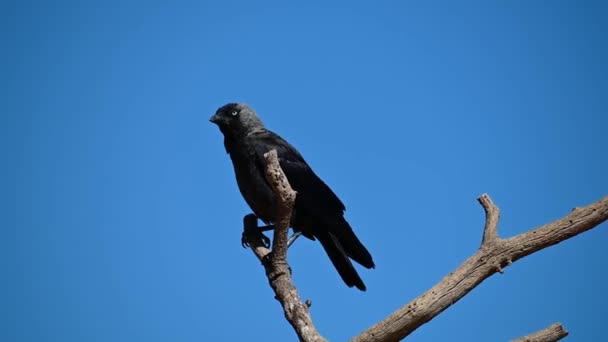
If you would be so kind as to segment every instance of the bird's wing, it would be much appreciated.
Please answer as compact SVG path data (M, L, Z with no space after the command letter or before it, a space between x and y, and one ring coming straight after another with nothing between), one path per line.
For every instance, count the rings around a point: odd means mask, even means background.
M338 197L334 193L314 172L295 148L278 135L269 130L265 130L256 134L255 139L256 158L261 170L265 170L265 163L264 154L273 149L277 150L280 165L293 189L297 191L296 202L299 210L304 210L318 218L342 216L345 207Z
M345 282L350 286L356 285L360 290L365 290L365 286L350 262L349 257L366 267L371 269L375 266L370 254L356 236L348 223L343 217L345 206L328 186L316 175L296 149L278 135L270 131L265 130L257 134L253 147L255 145L257 169L265 171L265 161L264 154L273 149L277 150L280 165L293 189L297 191L295 207L297 216L305 220L304 225L298 228L309 228L308 232L318 238Z

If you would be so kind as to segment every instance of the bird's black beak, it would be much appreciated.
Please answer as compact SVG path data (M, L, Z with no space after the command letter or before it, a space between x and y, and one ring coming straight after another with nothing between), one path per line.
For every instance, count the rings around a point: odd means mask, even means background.
M217 125L219 124L220 120L220 118L218 114L216 114L211 117L210 117L209 121Z

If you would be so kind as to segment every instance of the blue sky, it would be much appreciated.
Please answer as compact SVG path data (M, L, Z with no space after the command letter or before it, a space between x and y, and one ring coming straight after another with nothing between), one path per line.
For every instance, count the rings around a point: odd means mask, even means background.
M377 269L360 271L369 289L365 294L344 286L318 243L301 240L288 252L294 278L302 297L312 299L312 316L323 335L333 341L345 341L429 288L479 248L484 218L476 197L487 191L502 210L500 236L508 237L566 215L575 206L586 205L608 194L605 130L608 124L608 6L600 1L411 2L253 2L11 1L1 4L3 51L2 138L5 164L2 188L7 191L3 229L7 277L3 282L1 341L185 341L296 340L253 254L240 246L242 216L250 212L238 191L219 130L207 120L219 106L234 100L253 105L267 126L291 142L347 205L346 217L375 258ZM560 321L571 331L570 342L608 339L604 328L607 309L608 230L604 226L522 260L480 285L472 293L409 337L410 341L506 341Z

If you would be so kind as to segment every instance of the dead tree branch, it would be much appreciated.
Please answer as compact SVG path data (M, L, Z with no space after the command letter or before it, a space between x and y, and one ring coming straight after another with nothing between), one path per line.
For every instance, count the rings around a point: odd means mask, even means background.
M500 212L498 208L487 194L484 194L478 198L478 200L484 209L485 213L486 219L482 241L482 246L485 245L495 244L499 241L498 230L497 231Z
M486 220L481 247L455 270L426 292L397 310L381 321L352 339L351 342L376 342L399 341L458 301L483 281L497 272L503 272L503 268L524 257L568 239L593 228L608 219L608 196L585 207L577 208L563 218L510 238L504 239L499 238L497 230L499 211L488 195L484 194L478 199L486 214Z
M536 332L520 338L511 341L513 342L555 342L560 340L568 335L568 333L563 327L560 323L556 323L546 328Z
M295 199L296 193L291 187L280 166L276 150L271 150L265 154L266 168L266 177L276 195L277 201L277 215L272 246L272 251L265 247L263 242L258 239L246 238L254 253L262 262L271 287L275 293L275 297L282 305L285 317L292 326L301 341L312 342L326 341L319 333L313 323L309 310L309 306L302 301L292 281L286 254L287 250L288 230L290 225L292 209ZM257 218L252 215L246 215L244 223L246 227L257 227Z

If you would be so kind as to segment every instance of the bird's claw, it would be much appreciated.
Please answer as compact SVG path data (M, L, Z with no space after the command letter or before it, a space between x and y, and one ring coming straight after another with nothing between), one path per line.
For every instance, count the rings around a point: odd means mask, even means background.
M270 239L260 231L256 229L245 229L242 234L241 243L243 248L249 248L250 246L249 241L257 241L263 245L264 247L269 248L270 246Z
M260 238L262 243L263 243L266 248L270 248L271 239L267 237L267 236L260 232L259 235Z
M250 247L250 241L257 241L267 248L271 247L270 246L270 239L262 233L257 224L257 217L253 214L249 214L244 217L244 227L242 235L241 242L244 249Z
M241 240L241 244L243 248L247 248L250 247L247 237L247 233L244 231L243 231Z

